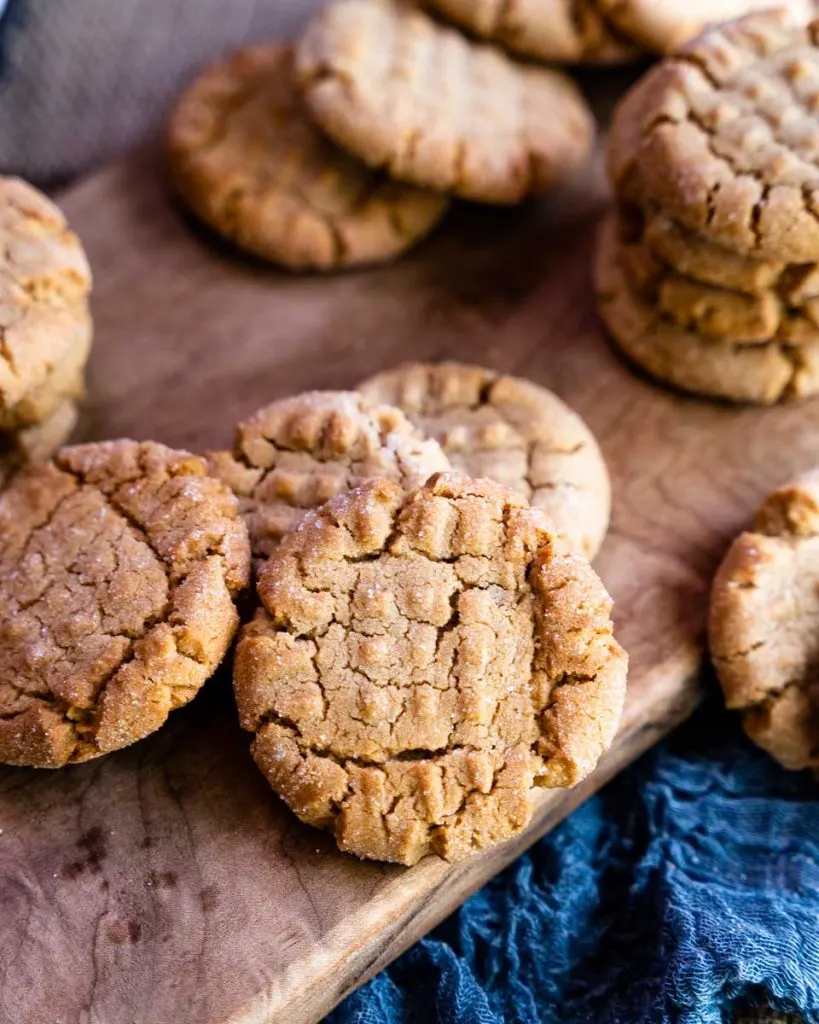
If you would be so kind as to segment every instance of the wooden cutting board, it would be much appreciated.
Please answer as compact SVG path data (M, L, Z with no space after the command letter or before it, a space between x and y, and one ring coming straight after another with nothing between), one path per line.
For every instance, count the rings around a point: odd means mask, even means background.
M432 926L600 785L690 713L699 695L698 675L708 581L720 554L767 488L818 459L819 404L767 410L730 408L674 395L635 375L608 347L595 313L588 271L596 224L607 200L599 166L552 201L516 212L458 208L433 240L393 267L331 277L287 276L235 257L187 224L170 203L155 158L131 159L82 183L63 198L67 213L86 243L95 272L96 339L81 438L136 437L199 449L229 443L234 421L277 396L303 389L353 386L363 376L407 358L453 358L487 364L547 384L582 413L597 433L611 469L615 498L612 531L597 565L616 600L617 634L632 656L629 698L619 739L595 776L575 792L543 795L530 831L509 844L455 868L432 857L411 870L367 864L336 852L327 837L300 825L273 796L252 763L232 705L226 672L155 737L101 761L56 772L0 769L0 1024L244 1024L313 1022Z

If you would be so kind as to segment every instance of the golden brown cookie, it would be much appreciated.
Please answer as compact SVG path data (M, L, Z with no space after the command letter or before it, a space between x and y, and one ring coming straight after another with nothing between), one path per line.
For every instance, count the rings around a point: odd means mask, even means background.
M709 24L737 18L756 10L766 10L776 6L786 9L790 17L797 22L807 22L813 14L810 0L724 0L595 0L604 16L623 33L654 52L668 54L703 31Z
M356 392L308 392L277 401L260 410L238 426L232 451L214 452L207 457L212 472L230 486L239 499L241 511L248 528L253 556L261 560L273 552L284 534L296 527L307 510L316 508L337 495L374 478L388 479L408 491L425 482L433 474L450 468L450 462L436 441L423 439L402 412L385 404L368 400Z
M317 15L297 47L297 77L314 120L339 144L371 166L386 170L394 179L453 193L465 198L484 202L513 203L544 191L573 172L588 157L593 135L593 118L580 92L568 77L556 71L516 63L495 47L473 43L456 31L438 23L422 11L400 0L339 0Z
M608 473L595 438L580 417L551 392L535 384L476 366L447 362L439 364L408 364L377 375L359 387L368 398L399 407L425 435L438 440L454 467L476 478L487 477L523 493L533 506L546 512L574 549L591 559L599 550L608 527L611 499Z
M16 431L0 431L0 486L4 485L12 473L28 462L47 459L54 451L68 440L77 422L77 409L75 403L67 400L42 423Z
M711 241L756 258L796 263L819 262L819 51L816 45L819 21L807 28L791 27L784 12L763 12L709 30L674 57L666 59L635 86L615 117L609 164L618 193L624 198L653 201L663 211Z
M454 860L520 833L531 818L533 787L572 787L591 771L614 737L625 695L626 655L612 636L611 600L586 560L565 552L542 514L529 508L522 496L491 482L446 472L408 496L394 484L375 480L308 514L300 529L287 535L268 562L258 587L264 606L242 632L233 667L241 725L255 734L253 755L273 787L304 822L332 831L341 849L362 857L412 864L431 851Z
M752 528L735 539L715 578L710 605L709 632L711 651L728 707L739 710L749 736L788 769L819 768L819 685L815 674L819 648L819 471L815 470L770 494L757 513Z
M87 260L77 236L69 230L61 211L37 190L19 179L0 177L0 384L0 429L13 429L38 422L52 414L66 399L75 396L91 344L91 323L86 300L92 283Z
M235 498L223 484L207 475L204 460L157 444L119 441L63 448L52 461L23 468L0 494L0 763L52 767L85 760L121 748L160 728L172 710L191 700L223 659L239 621L232 599L249 579L249 544Z
M602 14L600 0L493 0L429 0L429 6L462 27L479 36L498 43L510 50L528 57L559 63L617 64L636 59L642 51L635 43L617 30Z
M738 402L769 404L788 399L806 397L819 392L819 340L791 344L777 342L744 344L721 342L682 327L662 315L657 306L649 303L630 285L626 272L628 243L620 237L616 214L606 217L600 234L595 269L595 279L599 310L618 347L635 363L654 377L687 391Z
M449 204L445 196L393 183L346 154L314 128L293 86L292 48L281 44L248 48L202 72L179 100L168 127L170 170L177 191L196 214L219 233L254 254L294 269L335 269L385 260L400 254L428 233L442 218Z

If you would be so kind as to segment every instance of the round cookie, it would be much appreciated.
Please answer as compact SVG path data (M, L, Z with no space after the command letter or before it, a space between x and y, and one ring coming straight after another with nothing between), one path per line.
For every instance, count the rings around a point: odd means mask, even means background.
M710 24L738 18L755 10L764 10L776 6L786 8L790 17L803 24L811 18L811 0L753 0L596 0L603 14L625 34L656 53L668 54L697 35Z
M294 88L292 47L270 44L246 49L202 72L178 101L168 127L169 168L179 195L204 222L245 250L293 269L329 270L386 260L398 255L431 231L448 209L447 197L390 182L337 148L313 126Z
M752 528L735 539L713 582L709 619L709 638L711 651L728 707L739 710L748 735L788 769L819 768L819 687L815 672L819 650L819 471L815 470L770 495L757 513Z
M368 398L398 406L425 435L438 440L454 467L476 478L487 477L524 494L533 507L543 510L575 549L590 559L598 552L608 527L611 499L609 476L595 438L580 417L551 392L535 384L480 367L448 362L437 364L408 364L377 375L359 387Z
M314 121L339 144L373 167L385 170L394 179L484 202L513 203L544 191L573 172L588 157L593 137L593 118L579 90L568 77L557 71L516 63L495 47L473 42L402 0L340 0L315 17L296 49L296 75Z
M805 397L819 392L819 341L790 345L779 342L742 344L720 343L682 327L663 317L659 310L640 297L630 285L625 272L627 243L620 240L616 215L610 213L601 229L596 259L595 282L600 313L619 348L635 363L651 375L678 388L711 397L760 404L772 404L782 400Z
M639 47L616 30L601 14L598 0L523 0L511 5L505 0L430 0L429 5L447 18L477 35L500 44L521 55L551 62L569 63L616 64L636 59L642 53Z
M759 13L709 30L674 57L666 59L636 86L616 116L609 158L619 195L654 202L665 212L709 240L756 258L796 263L819 262L819 51L815 42L819 21L807 28L790 26L784 11Z
M252 754L271 784L303 822L332 831L340 848L361 857L412 864L432 851L452 861L517 834L530 822L533 787L570 788L592 771L614 737L625 697L627 657L612 635L611 600L586 560L564 552L544 517L513 492L489 481L447 472L409 495L386 481L372 481L309 514L301 528L289 534L270 558L257 588L264 605L241 634L234 663L234 684L242 726L255 734Z
M81 377L91 344L91 321L86 300L91 286L90 271L80 241L68 228L60 210L42 194L18 178L0 177L0 386L0 429L13 429L38 422L51 414L77 390L76 380Z
M18 472L0 494L0 763L52 767L87 760L125 746L160 728L172 710L190 701L225 655L239 622L233 598L249 579L249 545L235 498L223 484L207 475L204 460L151 443L116 441L61 449L51 462L31 465Z
M308 392L276 401L238 425L232 451L213 452L207 456L211 472L225 482L237 495L250 537L253 558L264 559L274 551L284 535L298 525L306 513L339 494L376 477L394 482L407 491L425 482L433 474L450 468L450 462L436 441L423 439L400 410L368 400L356 392Z

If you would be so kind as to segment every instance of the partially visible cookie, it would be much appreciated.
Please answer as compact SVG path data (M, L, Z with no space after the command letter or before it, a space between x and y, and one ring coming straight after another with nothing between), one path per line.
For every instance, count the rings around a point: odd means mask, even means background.
M315 17L297 47L297 79L314 120L338 143L371 166L387 171L395 179L480 201L510 204L542 192L566 177L588 157L593 137L593 119L580 91L568 77L556 71L516 63L495 47L474 43L403 0L339 0Z
M91 323L86 300L91 286L90 270L80 242L68 227L60 210L41 193L18 178L0 178L0 357L0 429L11 429L35 423L52 414L76 389L75 383L86 362L91 340Z
M367 398L399 407L424 434L439 441L454 467L476 478L488 477L524 494L533 506L544 511L576 550L590 558L598 552L608 527L611 499L608 473L595 438L580 417L551 392L535 384L476 366L447 362L436 364L407 364L377 375L359 386Z
M784 11L768 11L714 27L661 64L635 86L615 117L609 154L615 188L621 197L656 204L660 209L709 240L754 258L795 263L819 262L819 50L817 44L818 21L807 27L793 27Z
M29 462L47 459L54 451L68 440L77 422L77 409L74 402L66 400L54 413L40 424L17 431L0 431L0 486L4 485L11 474L23 465Z
M254 558L263 559L273 552L284 534L298 525L307 510L313 509L334 497L373 478L389 479L407 491L425 482L432 474L450 468L450 462L436 441L423 439L401 411L355 392L309 392L275 401L238 425L233 450L209 454L210 470L227 484L239 498L242 514L247 524Z
M223 484L207 475L204 460L152 443L117 441L61 449L51 462L31 465L18 472L0 494L0 763L49 767L87 760L128 745L161 727L170 712L192 699L223 658L239 622L233 599L248 582L249 545L235 498Z
M735 539L714 580L709 617L709 636L711 651L728 707L739 710L749 736L788 769L819 768L819 684L815 675L819 652L819 471L814 471L770 494L757 513L752 528Z
M642 51L635 43L617 30L601 12L599 0L518 0L514 4L504 0L429 0L429 6L456 23L479 36L501 44L508 49L526 56L551 62L568 63L616 64L636 59Z
M335 269L385 260L400 254L429 232L445 214L449 202L445 196L393 183L343 152L313 126L294 88L292 48L284 44L248 48L202 72L178 101L168 128L170 170L176 189L191 209L217 232L252 253L294 269Z
M776 6L786 9L790 17L797 22L806 23L812 16L811 0L688 0L595 0L605 17L622 32L652 51L663 54L669 54L697 35L710 24L737 18L756 10L766 10Z
M361 857L410 864L433 852L453 861L519 833L531 819L533 787L570 788L592 771L614 737L625 696L626 656L612 635L611 600L586 560L564 551L544 517L510 489L446 472L409 495L393 484L377 480L344 494L307 516L301 528L289 534L270 558L257 588L264 606L241 634L234 663L234 684L242 726L254 734L253 755L266 777L301 820L333 832L340 848Z
M654 377L687 391L732 401L770 404L793 398L805 397L819 392L819 340L790 344L777 341L745 344L721 342L680 326L663 315L658 308L641 297L630 284L626 272L628 243L620 239L617 216L611 213L602 225L596 258L595 279L599 310L618 347L635 363Z

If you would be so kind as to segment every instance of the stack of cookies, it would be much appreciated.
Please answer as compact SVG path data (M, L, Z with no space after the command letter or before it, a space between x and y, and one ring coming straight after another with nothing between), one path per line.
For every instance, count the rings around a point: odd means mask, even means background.
M279 400L239 425L233 448L201 458L149 442L117 441L61 449L52 460L20 469L0 493L0 762L56 768L118 750L158 729L172 711L190 701L224 658L239 627L238 604L253 573L259 594L235 647L234 688L242 726L253 734L253 756L272 786L303 821L332 832L341 848L359 856L409 864L432 852L454 860L519 833L531 819L535 788L571 788L592 771L614 737L625 697L627 657L613 636L610 598L588 561L601 544L609 519L609 479L597 445L585 424L554 395L533 384L467 365L406 366L367 381L358 392L316 392Z
M0 280L0 482L18 465L32 458L46 457L69 437L76 420L76 400L84 391L84 370L90 349L92 332L88 301L91 284L90 270L79 240L68 228L60 210L43 195L20 179L0 177L0 238L2 257Z
M646 75L622 102L615 117L608 150L609 170L619 205L602 228L595 275L601 312L617 343L633 361L656 377L691 392L743 402L769 403L819 392L819 25L798 26L780 11L755 14L711 29Z
M564 73L520 62L494 46L472 40L405 0L339 0L317 16L296 46L274 44L247 49L203 72L180 99L168 127L170 171L177 192L199 219L248 252L293 269L329 270L392 259L426 236L443 217L453 196L480 202L512 204L543 193L575 171L587 158L593 138L593 119L580 91Z

